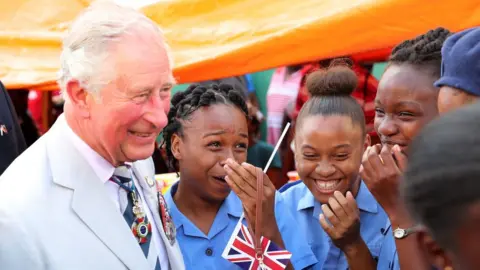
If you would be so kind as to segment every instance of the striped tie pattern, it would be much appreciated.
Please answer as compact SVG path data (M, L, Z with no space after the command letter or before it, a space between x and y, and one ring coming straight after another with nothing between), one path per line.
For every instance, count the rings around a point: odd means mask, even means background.
M114 180L118 180L121 185L119 191L120 206L123 211L123 215L125 220L130 228L132 228L132 226L135 222L136 218L133 212L133 208L134 204L132 196L130 194L131 190L136 188L132 179L132 175L129 167L125 166L120 166L115 169L112 179L113 182L118 182ZM157 270L161 270L160 263L158 256L158 251L154 243L152 243L152 232L150 232L146 238L146 242L139 244L152 269ZM141 198L137 190L137 196L140 201ZM145 221L148 222L148 220L145 215ZM123 187L127 187L129 190L127 190Z

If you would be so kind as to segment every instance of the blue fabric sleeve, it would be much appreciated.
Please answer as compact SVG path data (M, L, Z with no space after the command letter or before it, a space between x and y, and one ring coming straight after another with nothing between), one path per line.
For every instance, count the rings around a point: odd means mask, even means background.
M398 255L396 249L395 240L391 229L391 225L388 220L387 229L386 233L385 231L385 236L384 241L381 248L379 258L377 265L377 270L400 270Z
M285 203L284 203L282 195L276 190L275 201L275 217L283 240L287 250L292 253L291 263L295 269L307 269L317 263L317 260L310 247L306 238L305 234L296 227L296 223L290 211Z

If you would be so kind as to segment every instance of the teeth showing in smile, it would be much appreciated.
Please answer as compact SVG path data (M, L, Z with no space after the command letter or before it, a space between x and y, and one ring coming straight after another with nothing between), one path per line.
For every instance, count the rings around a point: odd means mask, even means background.
M152 134L150 133L145 133L133 132L129 132L132 134L136 136L143 137L148 137Z
M335 191L335 190L338 185L340 181L341 180L335 180L331 181L315 181L317 187L323 191L327 191L327 192L331 191Z

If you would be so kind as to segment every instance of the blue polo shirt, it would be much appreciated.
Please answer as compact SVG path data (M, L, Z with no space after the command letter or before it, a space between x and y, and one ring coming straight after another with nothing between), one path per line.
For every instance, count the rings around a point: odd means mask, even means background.
M391 224L389 220L387 220L386 230L385 235L385 240L382 246L380 253L379 260L377 265L377 269L379 270L383 269L388 270L400 270L400 264L399 266L398 256L396 248L395 238L393 237L393 233Z
M319 221L319 216L322 212L320 202L316 201L313 195L302 181L298 181L284 190L282 194L284 202L287 203L289 208L293 214L299 229L305 232L308 240L308 243L319 262L311 269L348 269L349 267L346 259L342 251L335 246L328 235L323 229ZM382 208L376 201L373 196L363 182L356 197L356 201L360 211L361 235L368 247L374 259L378 261L383 243L385 239L385 234L388 217Z
M219 210L215 218L208 235L206 235L199 229L185 216L181 213L174 202L173 198L178 186L178 181L165 193L165 199L169 207L172 218L177 230L177 237L184 259L186 269L239 269L238 266L223 258L222 253L226 246L243 212L242 204L239 198L232 191L224 201ZM306 243L306 239L303 233L298 231L298 228L292 216L288 211L279 192L275 197L275 214L277 223L286 247L292 254L291 262L295 269L305 269L317 262L314 255Z

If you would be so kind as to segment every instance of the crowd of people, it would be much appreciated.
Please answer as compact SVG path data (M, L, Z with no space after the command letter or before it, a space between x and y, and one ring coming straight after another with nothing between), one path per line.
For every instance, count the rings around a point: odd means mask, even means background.
M274 75L301 86L296 94L280 87L272 95L278 102L283 94L299 97L291 110L292 131L285 143L293 150L291 158L300 180L283 185L282 159L275 158L271 169L262 174L263 188L257 186L258 176L268 158L262 149L272 152L283 126L285 104L269 104L277 114L262 116L254 93L239 90L235 83L213 82L195 84L171 97L171 89L176 83L172 74L173 62L169 47L162 32L155 23L137 11L109 3L98 3L91 6L74 21L63 43L59 83L65 103L63 111L50 130L28 147L22 137L17 115L6 93L2 93L1 136L11 146L1 158L11 163L0 176L0 270L53 269L240 269L221 255L238 224L245 217L249 227L292 255L285 269L418 270L467 270L480 268L480 165L480 122L477 117L480 113L480 27L453 33L440 27L398 44L392 51L385 71L378 83L372 82L364 68L346 58L332 59L299 68L284 68ZM161 195L161 185L154 178L156 167L151 156L157 149L162 168L179 173L181 179ZM269 124L269 144L259 140L259 124L266 118ZM377 88L375 93L368 92L370 82ZM162 133L163 143L160 149L156 140ZM250 223L262 219L260 229ZM256 212L259 202L263 212Z

